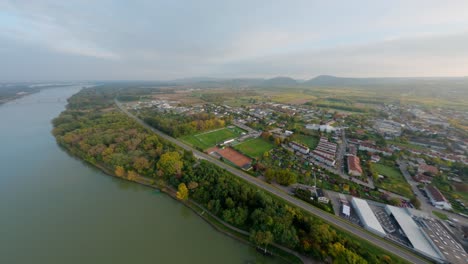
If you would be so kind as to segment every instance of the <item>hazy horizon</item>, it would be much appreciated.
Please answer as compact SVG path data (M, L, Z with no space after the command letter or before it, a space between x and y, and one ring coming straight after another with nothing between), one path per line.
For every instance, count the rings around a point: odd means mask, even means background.
M167 1L137 1L126 3L83 1L16 1L0 0L0 37L1 45L0 81L143 80L151 81L201 77L230 79L237 78L269 78L283 76L305 80L321 75L362 78L387 77L403 78L408 77L467 77L468 70L468 1L393 1L389 2L367 1L324 3L320 1L299 1L291 3L277 1L229 1L225 2L209 1L182 3Z

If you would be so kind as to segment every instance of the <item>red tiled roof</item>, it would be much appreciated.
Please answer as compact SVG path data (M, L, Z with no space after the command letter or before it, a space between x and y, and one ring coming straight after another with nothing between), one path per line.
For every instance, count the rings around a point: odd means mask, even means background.
M439 172L437 168L437 167L425 164L421 164L420 166L419 164L419 170L424 171L425 171L429 172L433 174L437 174Z
M426 188L427 190L434 199L435 201L439 201L441 202L446 201L446 199L443 195L436 187L429 185Z
M362 173L362 169L360 165L360 161L358 157L354 156L348 156L348 170L352 170L357 171L360 173Z

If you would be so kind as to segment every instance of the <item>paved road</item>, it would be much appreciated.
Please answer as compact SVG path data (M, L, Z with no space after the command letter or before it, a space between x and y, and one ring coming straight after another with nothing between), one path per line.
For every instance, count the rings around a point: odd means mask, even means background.
M265 182L253 177L246 173L230 166L207 154L199 151L180 141L167 135L160 131L153 128L145 123L140 119L129 112L117 101L115 101L118 107L127 115L143 126L149 129L162 138L188 151L192 151L195 155L213 163L229 172L258 187L285 200L294 205L320 218L325 221L365 240L413 263L429 263L426 260L421 258L407 250L373 235L361 228L353 225L335 216L310 205L289 195Z

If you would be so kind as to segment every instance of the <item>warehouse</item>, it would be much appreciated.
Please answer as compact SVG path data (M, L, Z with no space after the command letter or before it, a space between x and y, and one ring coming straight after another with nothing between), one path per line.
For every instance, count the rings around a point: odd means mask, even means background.
M351 202L353 207L355 210L362 224L365 229L378 235L382 237L386 236L386 234L384 230L375 215L372 210L368 204L365 200L353 197Z

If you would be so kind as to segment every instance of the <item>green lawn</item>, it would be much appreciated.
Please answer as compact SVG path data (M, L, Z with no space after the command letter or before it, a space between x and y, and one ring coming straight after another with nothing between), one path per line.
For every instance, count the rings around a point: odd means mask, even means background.
M265 152L270 150L275 147L274 146L273 144L268 141L267 141L262 138L258 138L250 140L234 146L234 148L238 150L242 153L252 158L257 158L261 156Z
M380 175L386 176L386 178L381 181L379 180L376 184L377 186L392 192L397 193L406 197L410 198L413 194L410 186L406 181L404 177L400 172L398 168L391 167L381 164L372 164L372 168Z
M293 140L301 143L306 145L311 149L315 149L318 144L319 140L319 138L314 136L304 135L296 134L298 135L294 135Z
M224 128L193 135L184 136L179 139L193 146L198 147L204 150L222 142L229 139L236 138L241 135L241 133L246 131L236 127L231 128Z
M449 219L447 215L443 213L441 213L437 211L432 211L434 215L435 215L442 220L447 220Z

